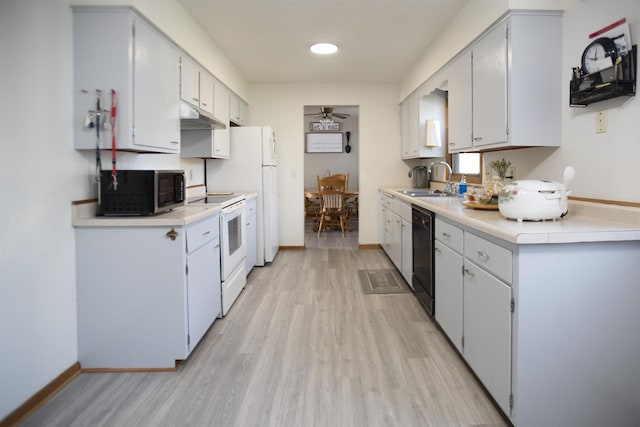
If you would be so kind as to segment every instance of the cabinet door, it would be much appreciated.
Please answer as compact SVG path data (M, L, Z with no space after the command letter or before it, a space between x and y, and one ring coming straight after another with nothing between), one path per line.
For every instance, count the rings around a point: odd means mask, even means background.
M504 412L510 414L509 399L511 388L511 333L512 319L510 307L511 299L511 288L507 285L469 261L465 259L464 282L464 343L463 354L468 363Z
M386 246L386 208L382 194L380 194L379 209L379 242L382 248L386 251L385 244Z
M215 118L222 123L226 124L228 128L229 121L230 111L230 95L228 90L223 84L216 80L214 82L214 109L213 113Z
M419 113L420 101L418 93L414 93L408 100L408 131L407 152L408 150L407 158L417 158L419 155L419 151L418 147L419 143Z
M402 270L402 224L400 215L391 211L387 211L387 219L391 228L387 230L390 241L387 242L389 250L388 255L398 270Z
M462 270L463 260L462 256L458 254L438 240L435 240L434 250L435 266L435 294L437 297L437 307L435 316L437 321L451 341L460 352L462 352L463 312L463 279Z
M409 128L409 99L402 102L400 107L401 119L401 131L402 153L402 159L410 158L410 151Z
M200 76L199 107L202 110L213 116L214 104L214 81L213 77L205 72L201 71Z
M200 103L199 88L199 70L196 64L183 55L180 59L180 99L185 102L198 109Z
M472 84L471 51L466 51L449 67L448 92L449 124L449 139L448 144L450 152L472 147Z
M187 278L187 290L189 337L189 353L193 350L221 311L221 304L219 240L215 239L187 256L188 273Z
M402 264L401 272L406 282L411 286L412 280L413 263L412 242L412 226L411 221L406 221L403 216L401 224L401 266Z
M154 148L164 152L180 152L179 87L179 54L168 42L141 20L137 19L135 23L135 54L134 85L135 89L134 106L134 145Z
M473 79L472 83L473 87L473 133L474 147L507 142L507 52L506 23L502 23L474 45L472 49Z

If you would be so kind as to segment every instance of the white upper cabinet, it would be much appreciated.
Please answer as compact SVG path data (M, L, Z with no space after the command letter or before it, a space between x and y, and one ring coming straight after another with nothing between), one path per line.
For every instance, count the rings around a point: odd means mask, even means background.
M450 152L480 151L498 148L537 146L559 146L562 97L561 79L562 53L558 47L561 42L561 15L552 13L513 12L490 29L448 68L449 79L450 121ZM471 147L466 135L472 125ZM470 101L472 106L471 116L467 111ZM469 76L472 81L469 89Z
M237 125L242 126L247 124L247 105L244 101L234 94L230 94L230 121Z
M450 65L447 70L448 78L448 103L449 125L448 146L450 151L469 149L472 145L472 98L471 51L466 51Z
M117 149L130 151L176 153L180 152L179 87L179 54L172 44L147 23L144 19L128 8L113 8L103 9L78 7L73 9L74 67L74 148L79 149L96 149L96 129L84 124L96 119L97 95L101 92L101 110L111 109L111 90L115 90L117 99L116 136ZM108 125L101 133L100 149L111 149L111 129ZM108 119L109 111L102 111L102 117Z
M439 89L441 75L435 75L401 104L402 148L402 159L442 157L446 155L446 111L447 93ZM431 126L426 125L430 122Z
M200 70L200 83L199 102L199 106L201 110L213 116L214 104L214 78L206 72Z
M227 127L224 129L217 129L213 131L213 146L214 152L212 157L229 159L231 155L230 138L230 121L229 117L230 99L230 95L228 89L221 83L216 80L214 83L214 118L222 123Z
M200 93L199 82L200 74L198 66L187 57L185 56L181 56L180 61L180 99L185 102L196 108L199 107L200 98L199 91Z
M202 69L184 54L181 58L180 87L180 99L195 108L208 113L209 115L213 115L214 101L214 77Z

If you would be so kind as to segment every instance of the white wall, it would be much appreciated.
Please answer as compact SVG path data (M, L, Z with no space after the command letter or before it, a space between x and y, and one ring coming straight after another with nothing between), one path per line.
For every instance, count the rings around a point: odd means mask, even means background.
M582 0L550 1L535 5L530 1L470 1L439 39L435 42L402 82L401 97L405 97L434 72L446 63L456 53L450 50L465 46L509 7L566 8L563 18L563 38L561 45L563 56L561 78L563 82L562 105L562 144L560 148L536 148L485 153L485 167L495 158L506 158L516 165L516 179L532 179L537 178L561 181L564 167L571 164L576 170L576 177L571 187L573 196L640 203L640 167L640 127L636 124L640 113L640 101L636 98L622 97L593 104L584 109L570 108L568 89L571 68L580 64L581 55L589 40L589 34L623 17L629 21L632 41L637 44L640 33L640 0L614 0L608 1ZM609 120L609 131L605 134L595 134L595 113L607 109Z
M73 77L72 36L72 14L69 0L2 0L0 4L0 55L3 65L0 70L0 217L3 225L0 231L0 421L6 416L78 360L77 345L76 288L74 231L71 225L71 201L95 197L93 152L78 152L73 149L72 109ZM247 98L247 82L184 12L175 0L151 1L135 1L135 6L176 41L189 45L189 52L242 97ZM174 155L118 153L118 168L183 168L195 172L188 185L203 183L202 160L184 160ZM77 4L133 4L133 1L73 1ZM104 167L110 168L110 153L103 151Z
M401 161L399 111L397 100L397 85L355 84L275 84L271 85L250 85L252 103L250 109L251 125L269 124L273 126L278 142L279 179L280 245L304 246L303 194L304 186L304 122L302 118L304 105L359 105L359 173L360 183L359 240L360 244L378 243L378 227L377 188L384 185L406 185L407 166Z
M77 361L76 296L74 233L70 221L70 201L84 197L85 161L72 147L72 52L71 13L65 0L45 1L4 1L0 6L1 72L0 121L0 217L2 225L0 229L0 420L42 387Z

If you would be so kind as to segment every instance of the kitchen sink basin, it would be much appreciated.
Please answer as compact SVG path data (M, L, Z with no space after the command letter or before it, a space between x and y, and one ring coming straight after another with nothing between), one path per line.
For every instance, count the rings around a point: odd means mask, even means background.
M400 190L399 192L406 195L413 197L449 197L454 195L452 194L444 192L439 190L417 189L410 189L408 190Z

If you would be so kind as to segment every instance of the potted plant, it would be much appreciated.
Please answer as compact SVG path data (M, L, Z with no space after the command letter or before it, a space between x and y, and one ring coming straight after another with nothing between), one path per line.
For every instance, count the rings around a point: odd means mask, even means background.
M491 168L497 172L499 177L500 177L503 181L506 176L508 169L511 165L511 162L506 160L503 157L502 159L493 161L489 164Z
M498 194L502 189L504 185L504 181L506 174L508 170L511 165L511 162L506 160L503 158L499 160L490 161L489 165L498 175L499 178L494 178L489 186L493 194Z

